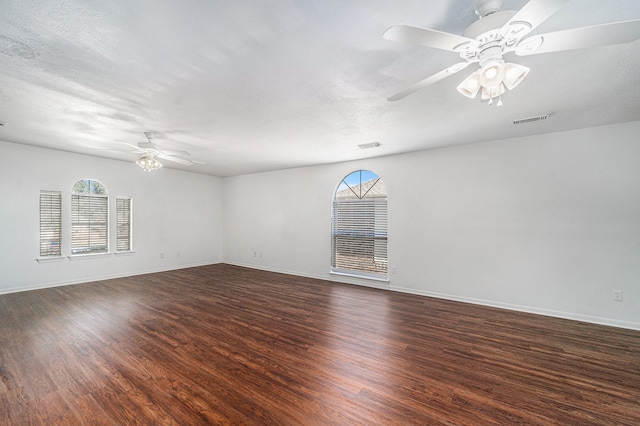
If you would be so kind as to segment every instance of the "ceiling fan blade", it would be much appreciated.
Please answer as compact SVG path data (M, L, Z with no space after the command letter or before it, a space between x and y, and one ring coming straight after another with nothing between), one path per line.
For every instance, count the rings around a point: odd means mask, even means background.
M159 148L158 150L167 155L174 156L191 156L191 153L187 152L189 151L179 150L167 150Z
M124 142L120 141L118 141L119 143L134 149L136 150L136 152L142 153L145 151L141 147Z
M570 0L530 0L501 28L504 35L508 38L510 37L519 40L538 26L552 15L566 3Z
M173 162L180 164L187 165L191 165L194 163L190 160L187 160L176 157L162 153L157 155L157 157Z
M159 150L159 149L154 143L150 142L139 142L137 146L143 149L150 149Z
M462 36L430 29L421 28L402 24L391 27L384 32L383 38L394 41L405 42L451 51L458 52L464 46L465 51L469 48L476 48L480 45L476 40Z
M640 20L626 21L604 24L549 33L533 36L521 41L516 48L516 54L521 56L601 46L631 42L640 38Z
M399 100L421 89L437 82L447 77L460 71L468 66L472 62L461 62L447 68L411 86L399 93L395 95L388 98L388 101L394 101Z

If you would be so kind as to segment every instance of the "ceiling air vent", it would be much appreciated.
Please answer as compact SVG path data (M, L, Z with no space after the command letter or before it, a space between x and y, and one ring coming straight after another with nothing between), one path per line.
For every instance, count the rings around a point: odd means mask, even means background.
M374 142L370 143L362 144L358 145L359 148L364 149L374 148L382 146L383 145L379 142Z
M545 120L549 118L550 114L546 114L538 116L525 118L518 119L514 119L511 121L513 125L516 125Z

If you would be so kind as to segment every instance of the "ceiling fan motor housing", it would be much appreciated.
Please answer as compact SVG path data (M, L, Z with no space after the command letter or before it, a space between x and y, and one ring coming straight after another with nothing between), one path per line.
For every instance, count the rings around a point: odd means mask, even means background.
M483 18L487 16L497 12L501 10L502 4L502 0L477 0L475 8L475 12L478 17Z

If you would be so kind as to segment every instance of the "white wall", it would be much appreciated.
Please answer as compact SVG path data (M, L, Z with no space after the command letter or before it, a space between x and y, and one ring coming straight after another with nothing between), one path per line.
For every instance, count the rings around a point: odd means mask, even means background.
M117 161L15 144L0 142L0 234L4 240L0 243L0 293L158 271L190 266L222 262L222 182L221 178L177 171L165 168L152 173L146 173L132 162ZM111 248L115 243L115 195L133 196L133 254L79 260L44 263L35 262L39 255L39 190L61 190L63 197L63 254L69 255L70 202L72 185L78 180L86 178L96 179L103 183L108 190L111 225Z
M640 121L638 122L322 166L279 171L223 179L167 169L145 174L136 164L0 142L0 275L0 293L220 262L344 281L638 329L640 325ZM40 189L62 190L65 206L64 253L69 254L68 221L71 185L82 178L94 178L105 184L110 196L129 195L134 198L134 255L38 264L38 202ZM388 285L355 279L349 280L329 274L331 197L340 179L356 169L370 169L381 175L389 193L389 262L398 268ZM612 301L613 289L623 290L623 302Z
M333 192L340 179L356 169L369 169L381 175L389 194L389 261L398 268L388 285L365 281L347 280L355 283L600 323L640 330L640 122L543 135L352 162L224 178L224 244L225 262L307 276L345 280L330 274L330 205ZM623 290L623 302L612 301L613 289Z

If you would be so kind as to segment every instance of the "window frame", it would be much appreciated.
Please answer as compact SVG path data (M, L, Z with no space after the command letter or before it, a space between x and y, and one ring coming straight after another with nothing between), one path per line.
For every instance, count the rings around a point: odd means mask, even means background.
M132 227L133 219L133 200L131 196L116 196L116 242L115 253L122 253L133 252L133 225ZM122 202L126 202L126 215L121 215L122 210L121 207ZM127 227L126 236L122 238L121 229L122 227ZM120 249L122 240L126 242L126 248Z
M341 180L333 194L331 214L331 273L335 274L388 282L388 195L380 176L373 172L366 170L357 170L348 174ZM353 185L353 177L357 173L359 178L357 185ZM370 192L379 183L378 191ZM371 178L363 181L363 175ZM344 252L341 257L339 251Z
M41 190L39 196L39 259L53 259L62 258L62 191ZM50 246L57 243L57 249L47 251L46 246Z
M110 220L109 199L106 189L99 181L92 179L83 179L76 182L72 187L71 202L70 241L70 257L77 257L109 254L109 224ZM96 231L99 236L97 245L100 249L92 249L91 236ZM83 181L87 186L83 192L74 191Z

